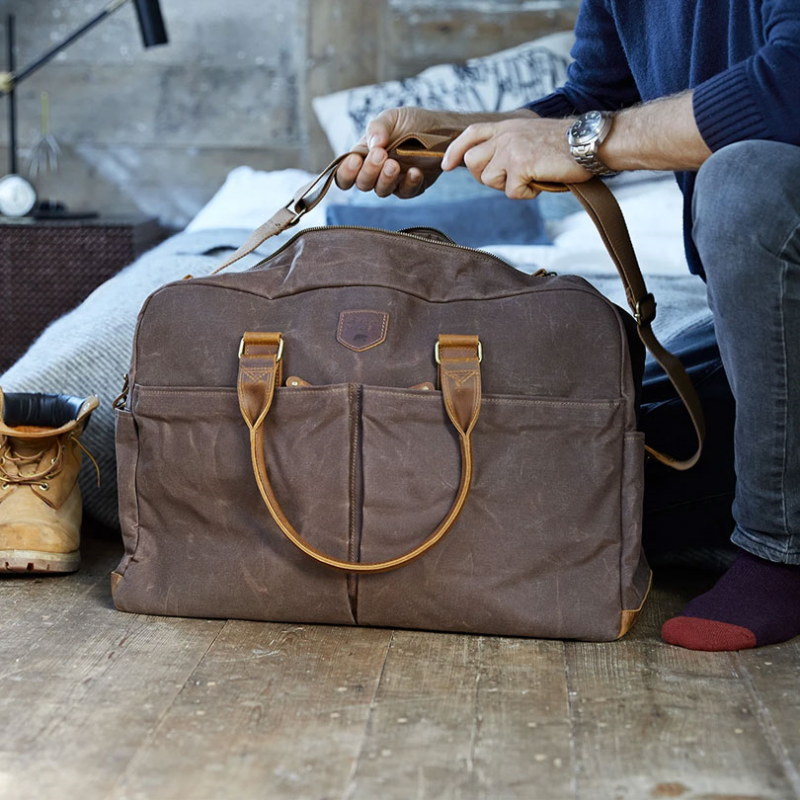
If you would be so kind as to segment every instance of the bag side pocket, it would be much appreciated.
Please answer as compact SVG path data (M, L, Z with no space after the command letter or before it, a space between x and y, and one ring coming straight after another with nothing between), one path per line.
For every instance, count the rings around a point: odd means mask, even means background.
M131 411L124 409L115 409L115 420L116 462L119 511L119 520L124 548L124 556L111 576L112 594L116 594L116 590L135 551L138 542L139 522L138 503L136 489L136 471L139 447L137 424Z
M644 433L631 431L624 436L623 471L621 490L621 532L622 540L620 569L621 591L621 616L619 637L624 636L633 625L641 612L650 587L652 574L642 546L643 499L644 487Z

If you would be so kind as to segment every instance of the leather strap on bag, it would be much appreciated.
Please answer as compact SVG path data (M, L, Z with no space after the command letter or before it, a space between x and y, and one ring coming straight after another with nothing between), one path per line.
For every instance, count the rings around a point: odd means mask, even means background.
M317 177L297 191L289 203L253 232L235 252L210 274L215 275L255 250L268 239L297 224L302 216L310 211L324 198L332 183L339 165L353 153L365 157L368 152L367 146L359 145L349 152L336 157ZM449 144L459 132L451 129L440 129L429 133L405 135L394 142L386 149L391 157L401 162L405 168L417 167L424 172L440 173L439 164Z
M696 464L701 455L705 434L705 422L701 404L690 378L679 359L663 347L656 337L651 327L656 315L656 302L654 296L648 292L630 238L622 212L612 193L603 182L596 178L585 183L563 185L576 197L592 219L616 267L623 284L627 300L637 323L638 334L647 349L666 373L689 414L696 434L697 446L694 454L683 461L646 446L646 451L658 461L677 470L687 470ZM544 190L553 191L550 184L539 184Z
M689 414L696 434L697 446L693 456L680 460L646 446L647 452L658 461L676 470L686 470L692 467L700 457L705 436L705 423L701 404L689 377L680 361L660 344L651 328L656 312L656 300L647 290L622 213L613 195L601 180L594 178L581 184L567 184L532 182L532 186L540 191L555 192L571 191L591 217L616 267L624 286L626 297L637 323L638 335L648 350L665 371ZM269 238L296 224L303 215L314 208L326 194L342 161L352 154L366 155L367 147L359 146L349 153L337 157L312 181L297 192L291 202L261 226L224 262L212 274L216 274L255 250ZM440 129L431 132L408 134L391 143L387 149L390 157L399 161L407 169L413 166L430 173L439 171L441 159L448 146L460 131Z
M459 437L461 456L461 478L455 500L440 524L420 545L402 555L385 561L368 563L346 561L329 556L313 546L296 531L281 508L270 483L264 456L264 423L273 401L275 387L279 384L284 340L279 333L248 333L244 334L240 350L237 386L240 410L250 432L251 458L256 481L263 500L274 521L285 536L304 553L320 563L341 571L365 573L379 573L395 569L418 558L435 545L446 535L460 515L470 491L473 469L471 435L480 412L481 400L480 362L481 346L477 336L456 336L440 335L436 347L443 399L447 415Z

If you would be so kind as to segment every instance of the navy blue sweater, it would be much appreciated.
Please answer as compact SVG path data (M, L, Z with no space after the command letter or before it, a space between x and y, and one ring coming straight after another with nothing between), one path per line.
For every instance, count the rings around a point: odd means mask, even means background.
M595 109L616 110L692 88L695 117L700 133L712 152L740 140L763 139L800 145L800 0L583 0L576 24L576 41L565 87L527 106L542 116L565 117ZM684 195L684 226L687 257L691 271L702 274L702 265L691 238L691 203L695 172L675 173Z

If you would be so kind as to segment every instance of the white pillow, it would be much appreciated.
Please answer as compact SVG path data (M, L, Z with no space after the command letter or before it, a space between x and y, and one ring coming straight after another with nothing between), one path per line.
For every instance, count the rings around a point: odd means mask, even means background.
M536 40L486 57L471 59L464 64L439 65L428 68L416 77L356 88L314 98L312 102L315 113L328 138L335 154L346 152L361 138L370 119L386 108L410 106L461 111L509 111L548 94L565 82L570 49L574 41L574 34L570 31L548 35Z
M291 200L296 191L317 176L299 169L288 169L266 172L253 169L247 166L241 166L232 170L218 191L187 225L186 232L214 229L238 228L251 230L255 229ZM298 228L325 225L325 204L335 197L345 194L334 185L324 200L317 207L302 218Z

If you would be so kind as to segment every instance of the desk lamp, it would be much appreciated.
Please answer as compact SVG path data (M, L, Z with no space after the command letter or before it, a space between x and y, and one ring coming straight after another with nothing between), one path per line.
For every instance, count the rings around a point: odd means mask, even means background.
M9 173L0 179L0 215L23 217L35 210L37 200L35 191L31 183L17 173L16 87L24 80L55 57L59 53L124 5L131 2L135 5L144 47L148 48L167 43L168 39L158 0L111 0L98 14L34 61L21 69L16 69L14 56L15 28L13 14L7 17L8 72L0 72L0 95L7 94L9 126Z

